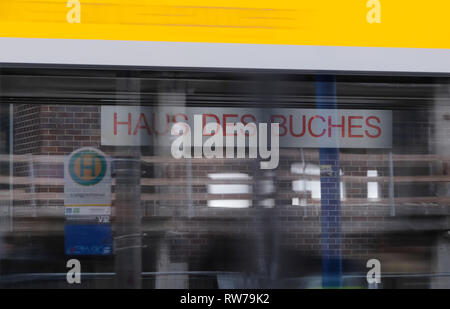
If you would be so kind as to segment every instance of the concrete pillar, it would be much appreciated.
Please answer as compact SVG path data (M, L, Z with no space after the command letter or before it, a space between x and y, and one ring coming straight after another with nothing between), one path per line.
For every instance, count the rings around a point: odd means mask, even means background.
M432 278L431 283L431 288L442 289L450 289L450 231L446 231L443 235L440 235L438 239L435 247L435 251L433 263L434 269L433 273L439 276L437 276ZM444 276L445 272L447 274Z

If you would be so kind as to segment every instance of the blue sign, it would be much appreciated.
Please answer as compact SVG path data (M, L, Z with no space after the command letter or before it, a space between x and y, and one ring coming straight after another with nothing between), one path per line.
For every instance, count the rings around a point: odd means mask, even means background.
M65 255L108 255L112 254L112 247L111 226L107 224L77 225L73 224L65 226Z

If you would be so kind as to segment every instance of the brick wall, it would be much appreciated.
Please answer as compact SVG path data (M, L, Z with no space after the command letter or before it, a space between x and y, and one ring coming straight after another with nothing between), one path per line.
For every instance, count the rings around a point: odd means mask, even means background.
M142 185L143 230L156 235L168 242L170 263L187 262L190 270L203 270L216 267L232 268L223 256L229 256L230 262L240 251L243 261L239 262L242 268L256 260L255 270L265 270L278 251L288 254L316 258L322 255L321 214L320 201L311 197L311 192L293 192L291 183L303 177L292 173L292 166L303 161L315 166L320 166L318 150L314 150L282 149L279 167L273 175L261 174L254 160L194 160L190 167L183 161L175 161L168 155L154 156L154 149L143 149L143 181L158 179L162 181ZM345 197L341 205L342 221L342 253L344 258L363 262L368 259L381 256L386 247L392 248L387 239L391 232L407 231L411 223L407 216L412 212L406 207L412 207L417 215L438 214L448 212L448 206L423 202L419 209L417 203L397 202L397 217L391 217L391 207L389 193L389 163L387 150L341 150L339 163L345 187ZM132 150L100 146L100 106L46 105L19 104L15 108L15 154L38 155L49 158L46 162L33 161L34 177L42 179L63 179L62 157L81 147L90 146L97 147L114 157ZM246 173L254 178L250 183L254 193L232 196L236 199L253 199L254 207L247 209L224 209L207 207L207 199L215 198L208 193L208 173ZM432 126L428 115L411 112L404 115L394 112L394 154L427 154L429 136ZM34 184L35 203L39 207L63 207L63 184ZM415 163L406 159L395 161L395 176L425 176L430 173L429 162L423 160ZM415 188L407 183L397 183L395 187L396 197L414 197L426 193L433 197L429 184L423 182ZM376 170L378 174L379 199L371 202L367 198L367 170ZM16 163L16 176L29 176L29 162ZM276 191L263 193L258 188L260 180L271 181ZM271 210L258 206L258 200L274 199L276 207ZM292 198L304 199L305 206L292 205ZM191 188L187 182L189 173L193 174ZM29 200L15 205L31 205ZM318 180L313 174L307 179ZM30 185L23 187L30 193Z

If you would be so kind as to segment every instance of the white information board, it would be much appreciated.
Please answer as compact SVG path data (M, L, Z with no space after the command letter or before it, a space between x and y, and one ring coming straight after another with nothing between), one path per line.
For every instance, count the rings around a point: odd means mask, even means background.
M64 166L64 201L66 217L79 216L109 216L111 213L111 159L98 149L89 147L85 147L76 150L69 155L65 157Z

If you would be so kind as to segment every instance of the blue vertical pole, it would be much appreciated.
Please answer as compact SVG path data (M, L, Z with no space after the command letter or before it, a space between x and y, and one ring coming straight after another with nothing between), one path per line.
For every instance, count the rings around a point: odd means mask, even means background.
M338 288L342 286L342 268L341 245L341 216L340 183L339 148L320 148L319 161L320 159L321 207L321 234L322 256L322 284L323 288ZM337 109L336 98L336 82L334 76L321 76L316 76L316 107L319 109Z

